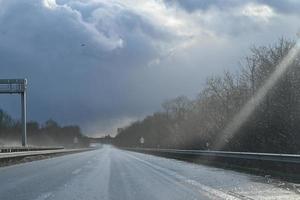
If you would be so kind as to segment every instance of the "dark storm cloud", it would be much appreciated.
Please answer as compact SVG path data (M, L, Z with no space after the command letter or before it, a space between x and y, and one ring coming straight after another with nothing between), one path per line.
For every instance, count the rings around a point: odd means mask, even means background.
M294 14L299 15L300 5L300 1L294 0L289 0L285 1L275 0L272 1L268 0L261 0L257 1L257 2L265 4L270 6L276 10L277 12L285 14Z
M111 16L106 13L115 11L103 4L74 4L58 6L49 4L49 8L40 1L13 1L3 3L0 16L0 54L2 78L17 77L27 77L29 81L29 118L37 120L45 120L50 117L66 123L79 123L84 124L92 121L125 116L126 121L128 117L144 114L143 110L138 109L142 106L137 107L126 100L129 92L128 83L131 71L136 67L143 65L158 54L152 44L152 39L166 38L164 31L151 26L148 21L143 21L142 17L124 8ZM97 9L101 9L99 19L97 13L91 13ZM80 15L85 11L86 19ZM91 19L92 14L96 15Z
M213 8L217 8L222 10L226 10L226 9L243 5L248 3L252 3L263 4L268 5L273 8L277 11L281 13L290 14L299 14L300 4L300 2L296 0L288 0L284 1L280 0L224 0L206 0L202 1L196 0L164 0L165 4L169 6L178 6L184 9L189 12L193 12L199 10L207 10Z
M0 56L1 78L27 77L29 81L29 119L43 121L52 118L62 123L72 123L81 125L86 134L102 134L115 129L159 109L160 104L163 100L183 94L196 95L208 75L220 73L226 68L233 68L241 57L245 55L247 48L255 42L259 44L270 42L283 35L294 34L296 27L291 25L299 18L288 18L284 15L275 19L276 13L243 13L245 1L177 1L169 1L165 4L160 1L144 0L114 0L110 1L94 0L16 0L0 1ZM18 99L0 96L1 107L17 116L18 110ZM276 9L289 10L274 3ZM201 8L199 15L195 11ZM175 5L178 9L174 10Z
M205 10L209 9L213 7L217 7L221 9L224 9L230 7L239 5L244 3L243 1L231 0L225 0L227 1L221 0L206 0L202 1L196 0L184 0L186 1L178 0L164 0L165 3L169 6L179 6L188 11L191 12L198 10Z

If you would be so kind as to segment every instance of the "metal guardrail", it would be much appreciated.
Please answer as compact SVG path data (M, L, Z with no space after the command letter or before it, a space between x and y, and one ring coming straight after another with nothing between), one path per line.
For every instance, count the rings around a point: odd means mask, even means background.
M25 149L15 148L10 148L11 152L4 152L0 153L0 167L14 164L24 162L38 160L44 158L49 158L48 156L53 157L51 156L63 155L73 153L77 153L92 150L94 150L89 148L77 149L66 149L59 147L50 148L46 147L42 148L36 147L38 148L29 148ZM19 151L21 150L29 150L27 151Z
M4 153L19 152L33 151L37 151L54 150L60 150L65 148L63 147L0 147L0 153Z
M162 149L142 148L124 148L127 150L149 153L160 153L172 155L178 155L195 156L213 158L226 158L245 159L250 160L269 161L278 162L289 163L300 164L300 155L296 154L285 154L263 153L241 152L220 151L216 151L194 150L188 150L166 149Z

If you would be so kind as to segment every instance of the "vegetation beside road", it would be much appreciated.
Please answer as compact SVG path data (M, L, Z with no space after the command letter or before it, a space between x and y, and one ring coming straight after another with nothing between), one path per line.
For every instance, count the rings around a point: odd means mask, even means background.
M66 148L74 148L89 147L89 139L85 136L82 133L79 126L73 125L65 126L61 126L55 121L50 119L43 124L40 124L37 122L32 121L27 123L27 128L28 144L34 146L63 146ZM19 146L21 139L21 124L18 120L14 120L11 116L4 111L0 109L0 145L13 146Z
M254 95L270 76L278 66L281 61L296 44L292 41L284 39L280 39L276 44L268 46L252 47L250 55L245 58L240 64L240 70L236 73L225 72L223 75L210 77L196 99L190 99L184 96L180 96L165 102L162 105L163 110L147 117L143 120L132 123L131 125L120 130L114 141L116 145L124 147L172 148L183 149L222 150L235 151L263 152L284 153L300 153L300 137L300 58L293 60L291 65L272 89L267 94L263 100L248 119L238 130L236 134L222 141L224 145L218 148L216 145L222 137L223 131L228 124L241 109ZM142 137L144 142L140 142Z

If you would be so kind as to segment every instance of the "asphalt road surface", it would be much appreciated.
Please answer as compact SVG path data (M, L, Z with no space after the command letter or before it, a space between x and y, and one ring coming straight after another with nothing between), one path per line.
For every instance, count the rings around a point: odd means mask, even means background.
M79 153L5 167L0 168L0 200L99 200L180 200L215 199L225 199L229 200L242 199L290 199L300 199L300 193L297 193L297 186L290 183L285 183L268 178L245 174L223 169L188 163L181 161L137 153L120 150L110 146L106 146L97 150Z

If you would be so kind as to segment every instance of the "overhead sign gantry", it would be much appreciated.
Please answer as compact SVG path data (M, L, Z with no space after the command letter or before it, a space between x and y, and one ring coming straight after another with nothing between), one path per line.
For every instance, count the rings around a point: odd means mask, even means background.
M22 132L22 146L26 146L27 145L27 141L26 118L26 108L27 106L26 99L27 79L0 79L0 94L20 94L21 96L21 112Z

